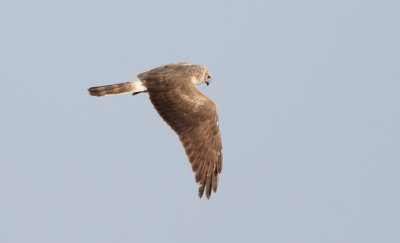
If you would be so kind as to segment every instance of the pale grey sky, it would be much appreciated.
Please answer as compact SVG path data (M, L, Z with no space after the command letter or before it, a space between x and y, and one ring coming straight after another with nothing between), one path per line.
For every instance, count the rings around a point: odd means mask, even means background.
M395 1L127 1L2 1L0 10L1 150L0 177L0 243L139 242L264 242L278 243L363 242L400 242L400 94L400 3ZM200 90L215 101L219 110L224 149L224 165L218 191L210 200L198 199L194 176L178 138L156 113L146 95L95 98L87 94L87 87L135 80L137 74L158 66L179 61L185 61L208 66L213 75L211 86L200 86Z

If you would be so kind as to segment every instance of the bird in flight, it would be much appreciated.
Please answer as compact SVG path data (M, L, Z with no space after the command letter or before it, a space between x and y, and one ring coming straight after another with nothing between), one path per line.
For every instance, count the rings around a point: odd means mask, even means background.
M223 160L222 149L222 144L219 126L217 109L215 104L212 100L201 93L195 86L204 83L209 84L211 80L211 75L209 71L205 66L199 65L193 65L189 63L173 63L156 68L138 75L139 81L88 88L90 95L98 97L128 93L135 95L141 93L148 93L151 101L158 113L163 119L175 132L179 136L192 167L195 177L196 182L200 184L198 193L200 198L206 193L207 200L211 195L211 191L217 192L219 174L221 173Z

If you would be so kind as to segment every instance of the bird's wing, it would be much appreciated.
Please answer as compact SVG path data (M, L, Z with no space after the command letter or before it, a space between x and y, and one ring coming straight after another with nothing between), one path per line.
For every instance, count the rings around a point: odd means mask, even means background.
M218 176L222 169L222 144L218 121L218 115L215 103L210 99L201 93L190 80L181 80L177 86L161 88L164 82L159 82L156 89L149 89L149 93L150 99L158 113L164 120L178 135L184 147L195 174L196 182L200 184L199 191L199 195L201 198L205 190L207 198L209 198L212 190L216 192L218 184Z

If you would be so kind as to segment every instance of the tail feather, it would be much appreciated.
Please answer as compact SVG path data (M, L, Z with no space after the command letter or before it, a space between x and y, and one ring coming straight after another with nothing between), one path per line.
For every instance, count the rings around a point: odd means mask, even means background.
M110 95L115 95L127 93L138 93L147 91L146 87L144 87L141 81L138 81L134 82L129 82L110 85L94 87L89 88L88 90L90 95L100 97Z

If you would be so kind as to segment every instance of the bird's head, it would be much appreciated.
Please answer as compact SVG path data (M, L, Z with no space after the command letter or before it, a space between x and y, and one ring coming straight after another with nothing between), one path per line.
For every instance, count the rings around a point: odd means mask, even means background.
M205 68L205 71L203 77L204 82L208 85L207 86L210 84L211 80L211 74L207 68Z
M201 67L201 69L199 73L197 78L199 83L197 84L206 83L208 87L209 83L210 85L211 79L211 74L207 67L203 66L199 66Z
M211 80L211 76L210 72L207 68L207 67L200 65L192 65L190 70L189 70L191 77L192 81L195 85L199 85L203 83L205 83L208 85L210 84Z

